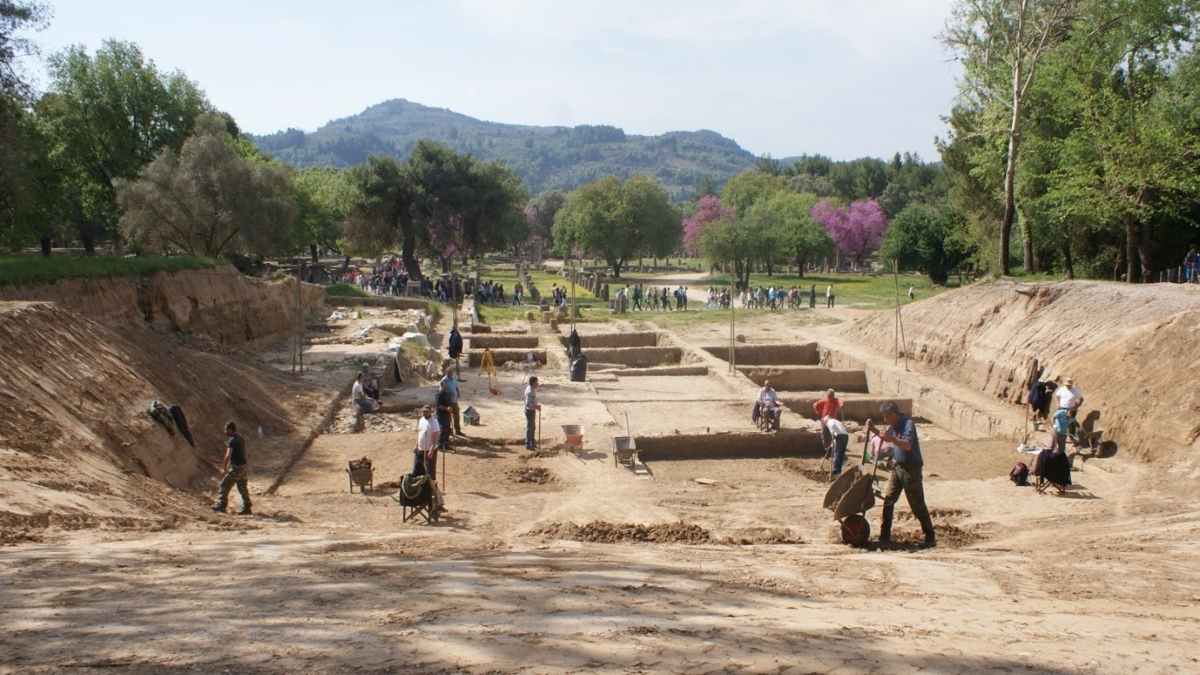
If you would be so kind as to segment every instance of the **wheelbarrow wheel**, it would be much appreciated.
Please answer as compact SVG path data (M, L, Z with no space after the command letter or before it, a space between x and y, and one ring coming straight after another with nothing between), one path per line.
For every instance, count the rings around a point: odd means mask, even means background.
M863 515L855 514L846 517L841 522L841 534L842 542L851 546L861 548L866 546L869 540L870 534L870 528L869 523Z

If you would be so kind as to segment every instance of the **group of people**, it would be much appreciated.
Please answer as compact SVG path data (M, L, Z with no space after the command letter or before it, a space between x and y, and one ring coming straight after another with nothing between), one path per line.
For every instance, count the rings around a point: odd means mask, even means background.
M687 287L679 286L673 289L666 287L648 287L641 284L624 287L618 291L614 300L617 304L617 311L622 312L630 310L639 311L686 311L688 307Z
M1036 478L1035 486L1038 492L1044 492L1052 486L1061 495L1071 483L1071 463L1068 453L1068 443L1071 438L1080 443L1078 413L1084 401L1082 392L1071 377L1060 377L1046 381L1040 381L1041 370L1037 370L1028 394L1028 403L1036 428L1049 417L1051 425L1049 432L1049 446L1038 453L1031 472Z
M802 308L806 300L810 309L815 309L817 301L817 290L815 284L810 284L810 288L806 291L800 287L794 286L789 289L778 287L751 287L743 289L740 294L740 298L742 307L752 309L767 309L775 311L786 309L798 310ZM825 292L825 306L832 309L835 305L835 296L832 285L827 285Z

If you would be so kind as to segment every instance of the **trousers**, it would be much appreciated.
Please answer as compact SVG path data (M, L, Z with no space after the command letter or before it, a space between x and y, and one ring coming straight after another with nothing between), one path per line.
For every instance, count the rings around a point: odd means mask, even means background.
M526 449L534 449L535 443L536 410L530 409L525 409L526 425L526 434L525 445Z
M935 536L933 524L924 497L921 465L905 465L897 464L893 468L884 498L881 527L879 538L882 543L890 540L895 505L903 491L914 516L920 524L926 540L932 542Z
M229 492L236 485L242 501L242 509L247 512L251 507L251 500L249 495L247 477L247 469L245 465L235 465L230 467L221 480L219 487L219 495L215 506L222 510L227 507Z

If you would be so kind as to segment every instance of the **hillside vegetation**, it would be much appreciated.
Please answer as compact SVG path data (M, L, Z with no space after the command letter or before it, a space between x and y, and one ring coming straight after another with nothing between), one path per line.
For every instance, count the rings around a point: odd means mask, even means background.
M363 163L369 155L384 155L406 159L419 139L429 139L484 160L501 160L513 169L535 195L548 190L569 190L590 181L610 175L626 177L636 174L655 175L676 200L693 195L706 178L720 182L753 165L756 157L732 140L712 131L670 132L657 136L630 135L613 126L540 127L487 122L444 109L429 107L398 98L370 107L362 113L330 122L311 134L295 129L252 138L262 150L285 162L301 167L320 165L346 167Z

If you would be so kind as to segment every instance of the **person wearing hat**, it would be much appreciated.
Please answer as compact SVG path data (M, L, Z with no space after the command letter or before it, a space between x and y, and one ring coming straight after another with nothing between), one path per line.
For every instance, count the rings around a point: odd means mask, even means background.
M875 431L885 443L890 445L894 461L889 482L884 497L879 538L879 545L884 548L890 544L894 507L902 492L906 495L911 512L920 524L924 535L924 547L935 547L935 530L924 497L922 476L923 462L915 421L901 413L898 404L889 400L881 406L882 420L889 426L879 433L869 421L868 434Z
M1068 377L1062 385L1055 391L1054 395L1058 402L1058 408L1067 410L1073 418L1083 401L1083 397L1079 389L1075 386L1073 378Z

